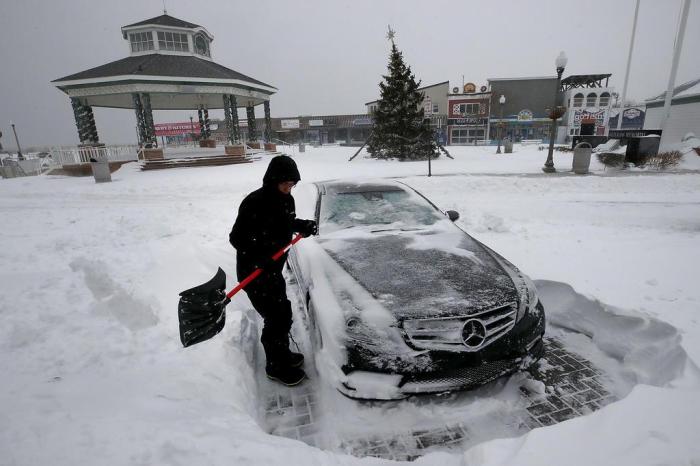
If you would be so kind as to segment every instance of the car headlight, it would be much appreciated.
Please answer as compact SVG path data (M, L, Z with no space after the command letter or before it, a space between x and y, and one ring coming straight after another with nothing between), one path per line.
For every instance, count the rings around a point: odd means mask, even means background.
M520 321L524 316L528 309L533 308L538 304L539 298L534 284L531 279L511 263L493 250L482 244L492 255L496 259L512 280L515 286L519 296L519 301L518 310L516 318L516 322Z
M349 294L342 291L338 293L345 317L345 336L348 342L383 354L402 354L413 351L405 342L397 323L394 318L378 321L374 320L365 320L361 306L356 303Z
M377 344L379 338L377 332L363 321L359 316L351 316L346 319L346 335L350 341L362 344L364 346L373 346Z
M519 279L520 283L516 281L515 283L518 288L519 294L519 306L516 321L519 321L525 314L527 310L535 307L539 301L539 297L535 286L531 279L526 275L525 275L518 270L516 270L516 274Z

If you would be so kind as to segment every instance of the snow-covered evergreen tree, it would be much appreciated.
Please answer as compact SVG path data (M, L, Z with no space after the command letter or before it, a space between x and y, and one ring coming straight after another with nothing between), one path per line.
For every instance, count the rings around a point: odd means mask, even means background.
M415 160L439 156L432 129L424 116L424 111L422 106L423 94L418 89L420 81L416 82L415 76L411 73L411 68L404 63L403 57L393 40L393 31L390 30L389 37L392 43L392 47L388 67L388 75L383 76L384 81L380 83L380 98L376 109L373 114L374 120L373 130L368 140L368 151L374 158L396 158L402 160Z

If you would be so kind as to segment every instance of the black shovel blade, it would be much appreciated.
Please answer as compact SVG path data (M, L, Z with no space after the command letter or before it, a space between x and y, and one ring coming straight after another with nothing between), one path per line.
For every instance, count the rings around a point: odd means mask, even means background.
M178 307L179 325L181 342L186 347L208 340L220 332L225 324L225 308L229 301L226 297L226 274L220 267L215 276L208 282L180 293L180 299Z

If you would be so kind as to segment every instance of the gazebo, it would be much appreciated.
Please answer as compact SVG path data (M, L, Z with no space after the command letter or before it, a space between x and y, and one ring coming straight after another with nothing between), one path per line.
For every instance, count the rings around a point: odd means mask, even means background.
M224 109L228 140L225 152L230 155L243 155L237 108L246 107L248 139L250 147L260 148L259 137L255 122L255 107L260 104L264 105L265 124L263 140L271 142L270 96L276 92L277 88L213 62L211 55L212 34L201 26L172 17L166 14L122 27L122 37L129 42L130 53L128 57L55 80L51 82L70 97L80 141L82 147L101 146L92 109L98 107L133 109L136 114L139 142L149 159L163 158L163 149L158 147L153 118L153 110L198 110L201 147L215 147L215 142L211 137L208 112L212 109Z

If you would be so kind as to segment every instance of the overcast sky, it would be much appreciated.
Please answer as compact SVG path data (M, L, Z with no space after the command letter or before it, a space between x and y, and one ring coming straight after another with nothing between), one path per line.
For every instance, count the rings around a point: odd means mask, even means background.
M385 36L388 23L397 32L396 41L417 78L425 85L450 80L451 86L462 85L462 77L481 86L489 78L555 75L554 60L561 49L570 57L565 74L612 73L611 83L621 94L632 25L635 0L539 1L358 0L350 1L316 0L288 1L166 0L169 15L206 27L213 34L212 57L216 62L279 88L271 101L272 117L365 112L364 103L378 97L378 84L386 70L389 46ZM21 0L2 0L0 11L0 128L4 147L15 148L9 121L15 121L22 146L78 144L69 98L49 81L129 56L128 42L121 37L119 27L162 14L163 0ZM681 0L642 0L628 93L631 99L643 100L666 90ZM131 110L95 109L100 141L107 143L135 143L135 115ZM677 84L700 77L700 1L691 4ZM186 121L190 112L155 112L155 122Z

